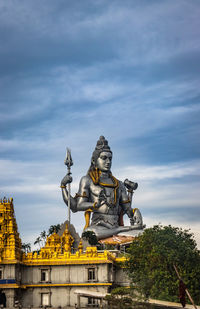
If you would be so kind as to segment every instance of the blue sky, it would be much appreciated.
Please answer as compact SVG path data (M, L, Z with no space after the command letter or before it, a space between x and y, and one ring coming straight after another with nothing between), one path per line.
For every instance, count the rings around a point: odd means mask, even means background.
M67 209L62 200L59 184L67 169L63 162L67 145L71 149L74 162L72 192L77 193L80 178L86 173L89 166L92 152L100 135L104 135L108 140L114 155L112 173L121 180L128 178L139 183L139 187L135 194L133 206L140 208L147 227L159 223L191 228L200 246L200 209L199 204L200 164L200 147L199 143L200 123L200 3L196 0L158 1L154 0L94 1L35 0L31 1L1 0L0 5L0 150L0 185L1 197L13 197L19 231L24 242L34 241L40 232L51 225L64 222L67 216ZM80 233L84 223L83 213L72 214L72 221Z

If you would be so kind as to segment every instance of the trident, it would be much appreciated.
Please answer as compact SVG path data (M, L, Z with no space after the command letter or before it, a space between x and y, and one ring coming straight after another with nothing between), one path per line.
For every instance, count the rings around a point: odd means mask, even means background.
M64 161L64 164L67 165L68 170L68 174L66 174L70 176L71 174L71 167L73 164L72 158L71 156L71 152L69 148L67 148L66 157ZM69 182L68 185L68 220L70 225L70 200L71 190L71 186Z

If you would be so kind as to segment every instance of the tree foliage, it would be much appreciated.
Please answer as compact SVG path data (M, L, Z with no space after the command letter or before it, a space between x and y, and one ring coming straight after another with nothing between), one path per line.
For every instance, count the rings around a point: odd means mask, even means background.
M29 243L23 243L22 246L22 251L26 253L31 252L31 244Z
M41 241L42 243L41 237L38 236L34 242L34 245L39 245L40 249L41 247Z
M142 293L147 298L149 297L163 300L174 301L179 301L178 296L178 281L173 265L176 265L182 278L196 303L200 305L200 253L191 233L187 230L183 230L177 227L156 225L152 228L146 229L143 234L133 241L129 249L126 264L127 272L135 289Z
M90 245L95 246L93 245L97 245L98 241L96 236L94 232L90 231L85 231L87 232L83 232L82 237L82 238L87 240L88 241Z
M61 225L59 224L55 224L57 225L51 225L48 230L48 232L47 234L46 232L47 236L49 236L55 232L56 233L58 233L61 228Z
M145 303L141 301L135 293L134 289L132 289L124 287L117 287L111 291L111 294L106 295L107 305L108 303L107 308L112 309L130 309L134 308L141 309L151 309L151 307Z
M61 225L59 224L55 224L57 225L51 225L48 230L48 232L44 230L39 234L41 235L37 237L34 243L34 245L39 245L40 250L41 248L41 247L45 245L48 235L49 236L55 232L58 233L58 232L61 228Z

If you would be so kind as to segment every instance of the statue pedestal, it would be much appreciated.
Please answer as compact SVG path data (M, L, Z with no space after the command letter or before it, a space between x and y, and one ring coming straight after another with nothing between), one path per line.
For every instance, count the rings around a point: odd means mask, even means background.
M123 245L130 244L135 238L143 233L143 232L142 228L141 230L132 230L124 232L122 232L116 235L114 235L111 237L110 237L103 239L99 240L99 243L106 245Z

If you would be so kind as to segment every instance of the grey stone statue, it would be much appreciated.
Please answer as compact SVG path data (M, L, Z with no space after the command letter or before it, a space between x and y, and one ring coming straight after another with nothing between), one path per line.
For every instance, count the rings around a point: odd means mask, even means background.
M126 179L124 183L115 178L111 173L112 155L112 151L111 151L107 141L102 135L98 141L92 156L91 165L86 176L83 176L80 182L79 190L75 197L70 196L70 205L72 212L83 211L85 212L85 216L86 222L85 231L91 231L95 233L98 239L103 239L117 234L124 235L136 235L136 231L142 230L144 226L142 221L142 217L138 208L132 209L131 204L133 190L137 189L137 184ZM61 185L64 202L68 205L68 191L65 186L73 180L69 173L61 180ZM130 226L123 226L123 215L127 214L130 220ZM91 223L89 223L91 214L92 214Z

